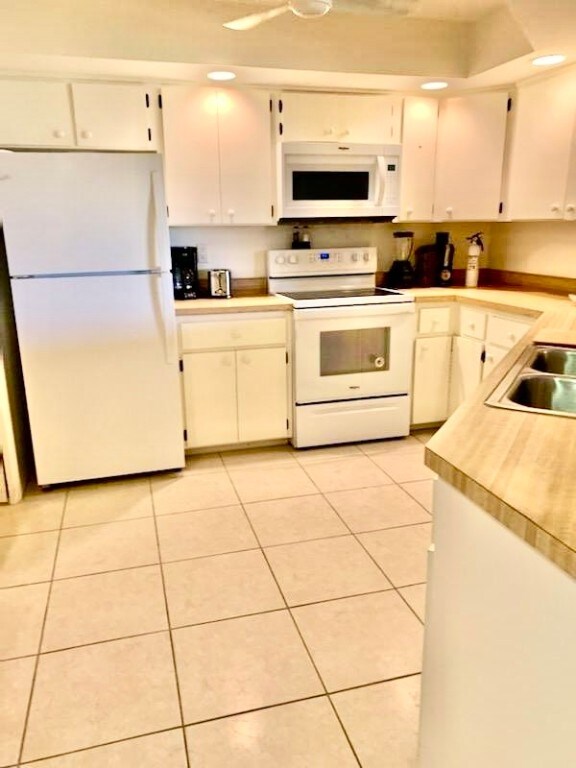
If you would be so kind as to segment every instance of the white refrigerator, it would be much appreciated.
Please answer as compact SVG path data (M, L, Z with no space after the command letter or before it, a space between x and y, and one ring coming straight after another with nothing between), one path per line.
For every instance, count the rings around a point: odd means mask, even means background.
M0 207L38 484L42 486L74 481L180 468L184 465L184 445L175 320L170 265L170 249L160 156L152 154L4 152L0 154Z

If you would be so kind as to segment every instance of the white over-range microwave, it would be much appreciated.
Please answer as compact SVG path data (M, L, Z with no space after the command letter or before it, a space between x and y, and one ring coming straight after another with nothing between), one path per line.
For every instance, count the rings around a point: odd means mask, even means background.
M391 219L399 214L401 145L343 144L332 142L286 142L281 145L280 172L279 177L281 208L281 219L338 218L353 218L366 217Z

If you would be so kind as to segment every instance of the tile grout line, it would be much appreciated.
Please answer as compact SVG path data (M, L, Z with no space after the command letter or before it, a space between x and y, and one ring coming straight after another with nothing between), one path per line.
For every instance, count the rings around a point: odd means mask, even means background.
M69 497L69 493L67 490L64 497L54 553L51 573L42 623L38 644L38 650L36 654L31 684L21 738L17 761L17 766L20 766L22 762L29 721L36 684L36 680L39 666L42 655L41 652L50 605L51 596L58 557L64 519Z
M151 497L155 532L163 594L167 621L175 683L176 687L182 734L184 746L186 763L187 768L191 768L190 758L189 753L181 691L174 645L173 632L171 624L169 607L166 589L166 585L158 527L154 496L152 488L152 480L149 478L149 490Z
M327 701L331 707L354 757L359 767L362 768L360 760L350 737L347 732L333 703L330 698L329 692L316 664L311 652L307 645L290 607L284 593L267 557L264 549L261 545L260 540L247 512L242 502L241 504L243 513L260 547L260 550L264 558L273 579L285 604L287 612L298 635L313 668L324 691L321 697L325 696ZM229 476L230 481L234 485L232 477Z

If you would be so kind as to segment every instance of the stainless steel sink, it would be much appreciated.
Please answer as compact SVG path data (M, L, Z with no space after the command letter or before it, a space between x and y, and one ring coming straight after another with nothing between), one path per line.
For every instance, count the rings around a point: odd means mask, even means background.
M570 377L555 375L534 375L526 374L520 376L516 379L512 388L506 396L510 401L526 408L576 414L576 377Z
M576 376L576 349L572 348L558 347L549 347L537 346L535 353L529 365L532 369L543 372L555 374L563 374L572 376Z
M530 347L523 353L516 365L501 382L485 402L489 406L542 414L576 417L576 348L537 344Z

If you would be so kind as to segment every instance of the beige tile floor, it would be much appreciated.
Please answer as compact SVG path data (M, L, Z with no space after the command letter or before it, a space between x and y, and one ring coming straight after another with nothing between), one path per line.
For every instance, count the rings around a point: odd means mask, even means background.
M403 439L297 451L288 446L190 457L185 471L28 494L20 505L0 508L0 766L37 766L41 768L263 768L410 768L415 762L426 574L426 551L430 537L432 473L422 464L426 432Z

